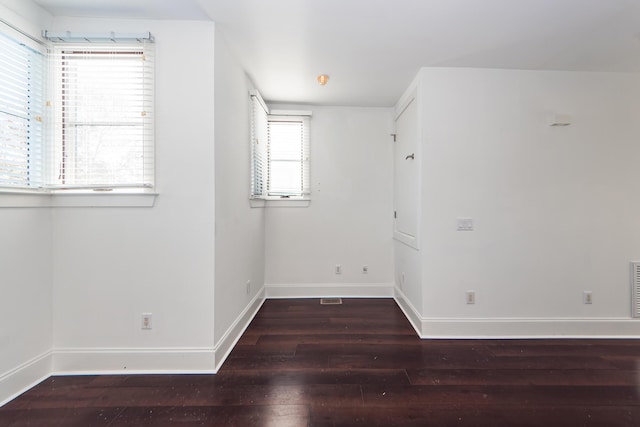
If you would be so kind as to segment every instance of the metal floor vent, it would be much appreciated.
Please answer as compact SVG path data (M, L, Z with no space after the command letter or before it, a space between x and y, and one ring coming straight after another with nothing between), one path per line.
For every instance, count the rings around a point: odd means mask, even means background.
M320 304L323 305L341 305L342 303L342 298L321 298L320 300Z
M632 298L632 317L636 318L640 318L640 262L631 262L631 276Z

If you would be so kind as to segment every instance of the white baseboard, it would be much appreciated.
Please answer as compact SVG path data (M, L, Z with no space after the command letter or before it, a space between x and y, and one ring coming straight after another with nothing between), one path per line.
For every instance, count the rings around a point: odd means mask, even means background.
M52 375L85 375L128 374L162 374L215 373L215 352L213 348L59 348L53 350L53 364Z
M52 363L52 355L50 351L44 353L7 372L0 375L0 407L12 400L50 376Z
M395 300L421 338L426 339L543 339L566 338L601 339L616 339L620 338L635 339L640 338L640 320L628 318L435 318L423 317L405 296L400 289L395 288Z
M399 288L394 288L395 293L394 298L396 302L405 315L416 332L418 336L422 338L422 319L420 313L416 309L408 298L404 294Z
M331 283L325 283L323 284L265 284L265 298L270 299L293 298L326 298L330 297L355 298L390 298L394 296L392 283L376 283L372 284L366 283L351 284Z
M215 345L215 371L217 372L224 362L232 350L261 307L265 300L265 293L263 288L258 293L228 329L222 337Z
M494 319L480 318L445 318L421 318L422 338L490 339L549 339L560 338L569 339L573 338L592 339L636 339L640 338L640 321L620 318L600 318L596 319L568 318L498 318Z

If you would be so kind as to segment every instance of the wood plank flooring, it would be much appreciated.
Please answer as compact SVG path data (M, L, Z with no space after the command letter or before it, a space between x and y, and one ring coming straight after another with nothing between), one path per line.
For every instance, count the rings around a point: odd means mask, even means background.
M343 305L320 305L317 299L302 300L267 300L217 375L75 376L50 378L0 409L0 427L35 426L44 427L191 426L293 427L366 426L640 426L640 340L420 340L392 299L345 299Z

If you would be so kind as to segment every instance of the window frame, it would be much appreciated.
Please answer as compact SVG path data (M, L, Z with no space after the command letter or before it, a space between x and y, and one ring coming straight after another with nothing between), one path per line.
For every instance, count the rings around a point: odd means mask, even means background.
M152 191L155 186L154 90L155 71L153 43L126 40L113 43L53 43L51 71L54 89L52 94L53 108L48 160L47 185L52 191L116 191L139 192ZM127 67L125 79L107 77L109 82L130 83L137 79L136 86L136 93L141 103L139 117L135 117L131 112L119 114L111 121L73 120L73 114L69 113L73 104L65 99L73 80L68 78L70 61L85 61L89 63L112 59L115 63L122 58L125 62L132 58L139 58L145 63L138 67ZM118 182L118 177L114 175L100 182L106 175L100 176L97 164L89 166L84 179L76 177L72 183L66 182L69 171L79 166L68 158L70 141L79 134L77 132L81 127L100 128L110 131L116 131L123 126L126 122L128 127L139 129L141 133L133 139L139 158L123 156L128 161L134 160L136 177L128 181ZM80 145L74 140L79 150L86 150L93 147L86 139L80 141ZM121 153L128 148L116 139L116 152Z
M310 120L312 115L312 111L290 110L270 110L256 89L250 92L251 124L251 156L250 203L252 207L267 207L271 206L284 207L306 207L310 205L311 197L311 182L310 166L311 162L310 149ZM277 121L296 121L303 124L303 131L301 144L302 160L301 178L302 182L300 194L296 193L278 195L270 194L269 181L270 172L269 123Z
M310 200L310 167L309 139L310 121L308 112L272 110L267 119L269 130L268 148L266 197L270 200L290 199L291 200ZM300 158L300 192L277 192L271 187L273 162L286 161L281 159L277 160L272 159L271 123L282 123L300 123L301 127Z
M52 40L47 31L42 32L43 39L33 36L8 22L0 20L0 32L43 55L43 87L39 96L42 100L42 116L37 118L42 121L43 130L39 134L39 143L41 148L42 160L39 170L41 178L39 185L26 186L0 186L0 208L32 207L39 208L64 207L153 207L157 194L155 184L155 135L152 135L152 145L154 149L152 159L153 165L152 186L136 187L105 186L84 188L55 188L49 185L51 168L50 162L52 118L51 105L51 86L52 74L50 56L53 45ZM124 34L107 33L102 42L114 43L116 37L120 40L135 41L145 40L155 50L153 35L149 32ZM151 75L151 94L153 100L156 75L154 66ZM94 42L97 40L87 40L86 36L75 35L75 39ZM65 31L64 37L71 35ZM150 128L154 131L154 125Z

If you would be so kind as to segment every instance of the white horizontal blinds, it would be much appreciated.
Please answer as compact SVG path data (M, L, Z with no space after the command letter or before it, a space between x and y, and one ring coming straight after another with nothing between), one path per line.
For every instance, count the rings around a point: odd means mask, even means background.
M55 120L51 172L52 186L66 188L125 187L152 187L154 179L154 137L153 132L154 52L152 43L135 42L131 43L55 45L52 59L56 84L55 93Z
M310 116L302 116L301 119L303 124L302 135L302 177L301 175L302 195L307 196L311 194L310 187L310 120Z
M309 193L309 168L308 117L298 116L269 116L269 159L268 196L303 196Z
M267 153L268 142L267 119L267 112L263 103L258 95L251 95L251 108L252 112L251 121L251 148L252 152L251 175L251 198L260 198L266 196L266 189Z
M43 89L44 57L41 53L29 47L23 41L18 41L0 29L0 187L19 188L39 188L42 184L42 147L43 125Z

